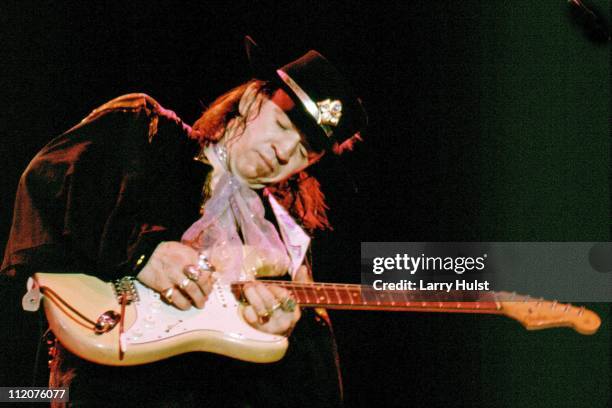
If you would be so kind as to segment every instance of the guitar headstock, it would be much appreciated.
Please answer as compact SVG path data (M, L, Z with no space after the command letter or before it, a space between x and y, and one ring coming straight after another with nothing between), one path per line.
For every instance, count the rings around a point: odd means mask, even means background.
M594 334L600 326L601 320L599 316L594 312L583 307L579 307L554 301L548 301L540 299L534 299L527 296L517 296L507 293L499 293L497 297L502 297L510 300L498 301L501 308L502 313L518 321L528 330L537 330L555 327L570 327L579 333L586 335Z

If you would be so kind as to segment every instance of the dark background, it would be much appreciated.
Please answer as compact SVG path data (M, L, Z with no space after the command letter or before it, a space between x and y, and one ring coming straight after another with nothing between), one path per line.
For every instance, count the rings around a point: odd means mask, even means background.
M95 107L125 92L146 92L190 123L215 96L250 77L241 38L250 33L278 61L283 63L313 48L330 58L352 81L371 116L366 141L344 160L360 187L357 195L329 164L320 167L336 231L319 235L315 247L315 273L319 280L353 282L359 280L360 241L610 241L610 88L609 43L593 41L570 14L567 1L463 1L373 2L198 2L190 6L162 2L3 2L0 8L1 37L0 63L2 166L0 246L5 244L18 177L34 154L51 138L74 125ZM610 404L610 304L590 304L602 316L603 326L595 336L585 337L563 328L529 333L514 321L494 316L343 312L333 314L344 371L348 406L540 406L603 407ZM35 316L21 313L16 305L24 289L3 280L0 385L30 385L36 342L28 332L38 324ZM610 21L609 1L586 2Z

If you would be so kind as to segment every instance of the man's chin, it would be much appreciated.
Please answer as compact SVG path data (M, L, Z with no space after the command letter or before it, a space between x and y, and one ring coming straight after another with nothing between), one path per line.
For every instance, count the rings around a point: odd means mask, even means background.
M267 185L274 184L278 182L277 177L273 175L270 175L268 169L264 169L257 167L253 167L240 171L234 171L234 175L240 180L252 188L257 189L261 189Z

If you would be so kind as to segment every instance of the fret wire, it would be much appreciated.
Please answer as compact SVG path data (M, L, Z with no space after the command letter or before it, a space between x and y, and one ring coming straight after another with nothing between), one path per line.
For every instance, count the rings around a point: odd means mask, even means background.
M298 301L299 304L299 302L304 303L308 303L308 296L306 292L304 291L302 287L297 286L293 286L294 290L294 293L296 293Z
M329 304L329 299L327 296L326 290L324 290L322 286L316 286L312 288L314 288L314 292L316 296L316 299L318 303Z
M342 294L348 297L348 301L344 300L346 301L343 303L347 304L347 303L352 305L354 304L349 288L348 290L348 285L344 284L342 288Z
M410 304L410 299L407 291L402 291L402 295L404 299L404 304L407 306L411 305Z
M338 289L337 285L334 285L334 290L339 304L343 304L342 300L338 291Z
M361 302L367 305L369 300L370 300L370 295L369 297L370 292L369 287L364 287L366 288L362 288L360 292Z
M353 305L354 305L354 300L353 293L352 293L348 284L346 284L345 287L348 294L350 300L350 304Z
M390 303L391 306L395 306L396 302L396 296L397 296L401 295L395 292L389 292L388 294L391 300Z
M307 292L303 286L297 286L295 287L299 288L300 292L303 296L305 301L305 303L310 303L309 293Z
M398 291L400 292L395 292L391 293L392 305L394 306L399 303L401 305L403 305L402 297L403 293L402 292L404 291Z
M311 303L318 304L318 300L316 292L312 286L308 286L302 285L303 291L306 295L308 302Z

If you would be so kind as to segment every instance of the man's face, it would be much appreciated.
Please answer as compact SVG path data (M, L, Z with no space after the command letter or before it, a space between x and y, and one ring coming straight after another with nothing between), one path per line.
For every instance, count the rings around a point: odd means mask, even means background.
M259 99L248 105L251 111L246 115L248 119L243 132L236 138L227 143L229 166L233 174L247 182L252 188L258 188L281 181L304 169L321 157L322 153L314 153L308 146L301 133L294 125L286 114L283 108L287 109L293 103L283 90L279 90L270 98L264 95L253 96L253 98L262 98L259 112L257 112L259 105Z

